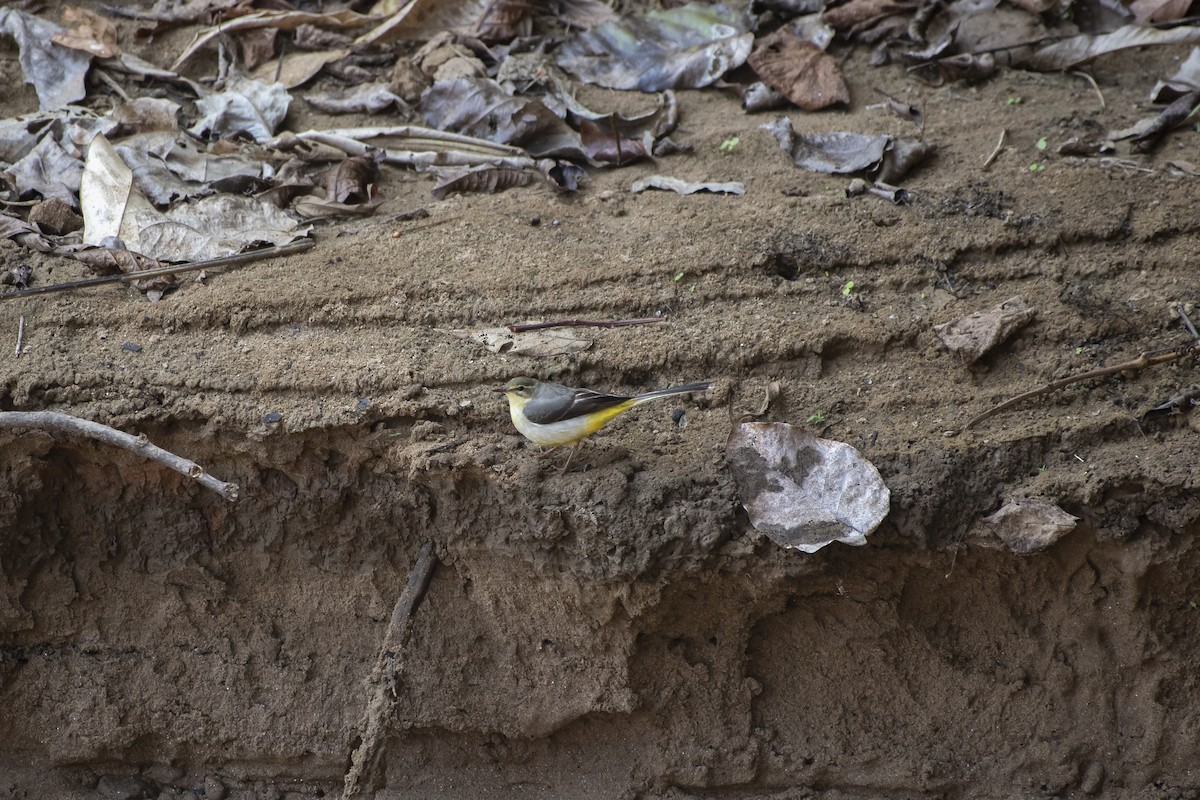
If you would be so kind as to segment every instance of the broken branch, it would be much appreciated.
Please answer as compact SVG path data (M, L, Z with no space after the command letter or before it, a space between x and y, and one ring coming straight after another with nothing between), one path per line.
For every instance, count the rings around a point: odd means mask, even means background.
M511 324L506 327L513 333L527 332L562 327L583 327L614 328L665 322L668 318L664 316L659 317L613 320L566 320L549 322L533 323Z
M157 277L201 270L238 266L257 261L280 256L287 256L306 252L314 246L315 241L307 239L286 245L262 249L186 264L100 277L31 288L0 294L0 301L20 297L52 293L115 283L127 283Z
M1200 350L1200 343L1194 343L1164 351L1148 351L1129 361L1056 380L1011 398L976 416L967 423L966 427L969 428L1026 400L1055 391L1071 384L1102 377L1126 371L1136 370L1176 360L1191 352Z
M346 775L342 796L343 800L351 800L369 795L377 778L388 726L394 716L397 679L404 667L406 645L411 633L413 616L420 604L437 564L433 541L426 541L419 554L403 592L397 601L381 642L376 662L367 683L370 695L359 726L359 744L352 754L351 766Z
M238 484L223 482L209 474L197 464L150 443L144 435L133 436L106 425L70 415L54 412L41 411L37 412L0 412L0 428L43 429L55 430L87 437L128 450L165 465L221 495L231 502L238 500Z

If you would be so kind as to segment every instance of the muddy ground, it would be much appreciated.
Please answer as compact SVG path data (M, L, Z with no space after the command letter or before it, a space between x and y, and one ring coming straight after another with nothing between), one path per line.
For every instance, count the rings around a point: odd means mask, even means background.
M388 169L384 205L372 219L319 227L311 253L207 276L152 304L134 290L114 287L0 303L0 409L65 411L141 433L242 487L236 505L133 453L37 431L0 436L0 798L300 798L338 795L368 697L364 682L419 548L433 540L440 563L413 622L378 798L1000 798L1027 797L1192 798L1200 795L1200 515L1195 418L1184 413L1139 423L1142 412L1199 381L1190 358L1071 386L966 429L967 420L1001 400L1058 378L1188 341L1174 307L1200 295L1200 182L1168 173L1168 160L1200 161L1200 135L1187 128L1132 164L1064 159L1051 151L1068 136L1124 127L1147 114L1147 92L1186 52L1169 48L1105 58L1092 66L1106 105L1080 76L1008 72L978 86L926 87L898 68L871 69L860 51L845 62L855 101L849 111L791 115L798 129L912 133L910 124L869 106L875 86L921 105L937 157L909 179L911 206L844 196L845 180L795 169L755 117L718 92L681 92L681 139L696 153L593 174L576 197L539 186L431 201L432 178ZM860 448L891 487L892 513L864 548L831 545L812 556L778 547L749 526L723 456L732 416L758 412L772 380L783 392L762 418L804 425ZM592 439L567 474L516 435L494 387L519 374L629 392L711 377L711 394L637 410ZM576 355L535 358L491 353L453 331L541 319L656 316L667 324L582 332L593 344ZM977 522L1012 497L1048 499L1081 519L1077 528L1046 551L1020 557L975 534ZM939 344L932 326L1019 295L1038 310L1036 321L971 369ZM634 179L654 173L747 184L745 197L627 192ZM43 283L85 277L83 265L1 244L0 259L29 262ZM650 99L585 89L592 106L648 107ZM3 104L8 117L37 106L27 85ZM18 83L14 50L0 60L8 87ZM13 356L19 317L25 316L24 353ZM984 170L1002 128L1009 146ZM396 219L421 208L428 220Z

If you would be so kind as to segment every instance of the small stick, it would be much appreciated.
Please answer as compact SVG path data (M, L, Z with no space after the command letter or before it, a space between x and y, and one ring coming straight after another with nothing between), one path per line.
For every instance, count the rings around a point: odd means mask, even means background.
M1200 343L1200 335L1182 305L1175 308L1179 317L1180 317L1190 334L1196 342Z
M19 357L21 354L23 342L23 338L25 329L25 316L21 315L19 322L18 335L15 350L15 357Z
M584 327L613 328L658 323L667 321L669 317L661 316L659 317L613 320L566 320L549 322L533 323L511 324L507 326L511 332L518 333L562 327Z
M1054 381L1011 398L976 416L967 423L966 427L969 428L1025 400L1046 394L1074 383L1106 376L1125 371L1142 369L1146 367L1177 360L1189 352L1197 349L1200 343L1164 351L1146 351L1130 361L1107 367L1100 368Z
M306 252L314 246L315 242L309 238L286 245L262 249L181 265L94 278L30 288L0 294L0 301L20 297L52 293L115 283L127 283L143 279L208 269L237 266L269 258L287 256Z
M425 541L403 592L397 601L381 642L374 668L366 681L369 695L359 726L359 744L351 756L351 765L346 775L342 797L346 800L368 796L375 790L384 746L387 740L387 730L394 716L397 681L405 666L405 649L412 630L412 618L420 604L437 565L433 541Z
M999 139L994 149L982 165L982 169L987 170L996 159L1002 150L1005 144L1007 136L1007 129L1002 129Z
M126 102L130 102L130 97L116 81L102 69L97 69L94 74L103 82L107 85Z
M204 469L195 463L156 446L148 441L144 435L133 436L106 425L70 415L54 412L41 411L37 412L0 412L0 428L33 428L55 430L84 436L134 452L165 465L221 495L231 502L238 500L239 487L234 483L226 483L206 473Z
M1101 90L1093 76L1086 72L1079 70L1069 73L1082 78L1089 82L1097 95L1099 100L1100 111L1106 110L1106 102Z

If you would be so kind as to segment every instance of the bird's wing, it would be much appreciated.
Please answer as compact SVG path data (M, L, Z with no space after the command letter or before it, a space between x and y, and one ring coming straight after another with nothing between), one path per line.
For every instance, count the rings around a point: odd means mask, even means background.
M606 394L587 389L572 389L562 386L543 385L536 394L524 407L524 415L531 422L538 424L549 424L579 417L625 403L631 399L629 396Z

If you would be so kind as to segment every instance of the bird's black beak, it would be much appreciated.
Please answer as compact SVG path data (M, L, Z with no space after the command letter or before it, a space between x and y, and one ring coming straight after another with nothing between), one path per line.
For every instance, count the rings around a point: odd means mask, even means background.
M505 387L497 387L492 390L498 393L505 393L507 392L507 388Z

